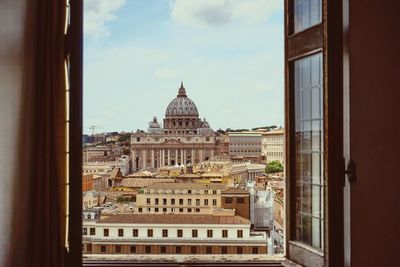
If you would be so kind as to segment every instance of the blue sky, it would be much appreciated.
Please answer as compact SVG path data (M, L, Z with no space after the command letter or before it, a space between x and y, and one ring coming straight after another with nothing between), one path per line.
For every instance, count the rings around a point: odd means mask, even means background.
M207 119L214 130L230 128L249 128L274 124L283 126L284 82L283 65L284 61L283 14L283 0L89 0L85 0L84 47L84 132L89 134L91 125L101 126L98 131L134 131L147 128L149 122L155 115L162 121L167 105L176 95L182 80L188 95L196 104L201 117Z

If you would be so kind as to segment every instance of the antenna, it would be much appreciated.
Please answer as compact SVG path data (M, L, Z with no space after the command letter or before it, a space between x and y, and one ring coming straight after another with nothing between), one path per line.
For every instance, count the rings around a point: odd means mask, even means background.
M94 125L90 126L89 130L90 128L92 131L92 136L94 136L95 132L95 130L100 128L103 126L99 126Z

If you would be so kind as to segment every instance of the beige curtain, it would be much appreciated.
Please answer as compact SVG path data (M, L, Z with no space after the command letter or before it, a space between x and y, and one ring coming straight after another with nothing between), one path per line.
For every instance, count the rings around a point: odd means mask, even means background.
M2 136L0 140L0 173L1 177L0 198L0 266L61 267L65 265L65 179L66 175L65 160L66 133L65 114L66 110L64 60L64 40L65 0L0 0L0 124Z

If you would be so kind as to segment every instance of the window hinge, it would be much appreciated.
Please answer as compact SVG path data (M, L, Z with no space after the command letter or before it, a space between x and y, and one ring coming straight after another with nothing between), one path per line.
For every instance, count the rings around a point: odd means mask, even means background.
M346 168L345 169L345 175L346 175L349 182L351 184L357 181L356 167L356 163L351 159L350 159L347 164Z

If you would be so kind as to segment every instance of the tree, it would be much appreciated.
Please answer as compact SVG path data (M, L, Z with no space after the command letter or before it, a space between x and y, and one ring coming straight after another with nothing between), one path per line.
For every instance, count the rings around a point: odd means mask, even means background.
M275 160L276 161L272 161L268 163L267 164L266 169L266 173L274 173L283 172L283 166L280 162Z
M118 137L118 142L129 142L130 140L131 135L129 134L121 134L119 138Z
M227 132L223 131L225 130L219 129L216 131L221 134L225 134Z

